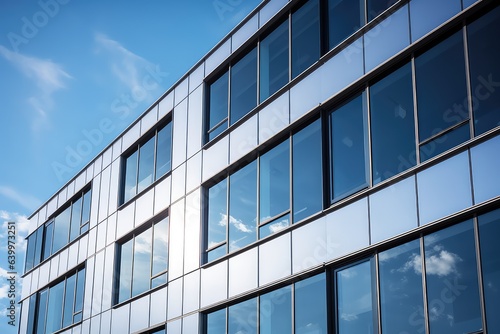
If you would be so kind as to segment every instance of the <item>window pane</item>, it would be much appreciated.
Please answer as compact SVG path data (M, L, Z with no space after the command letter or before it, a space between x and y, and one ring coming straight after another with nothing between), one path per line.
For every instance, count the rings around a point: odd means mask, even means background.
M150 228L134 238L134 260L132 281L133 279L132 288L132 297L150 289L151 267L152 229Z
M231 88L230 123L233 124L255 107L257 103L257 49L254 48L231 68Z
M228 333L247 334L257 333L257 299L253 298L244 302L234 305L228 308Z
M264 225L259 227L259 238L263 238L275 233L276 233L284 229L290 225L289 215L286 215Z
M76 281L76 274L70 276L66 281L66 288L64 302L63 324L62 328L71 325L73 322L73 316L74 304Z
M123 202L127 202L131 198L137 193L137 166L138 152L136 151L126 159L125 172L125 180L124 197Z
M415 165L415 139L412 84L411 65L407 64L370 87L371 128L372 142L373 183L375 184L402 172Z
M422 277L422 262L420 250L420 240L418 239L380 253L379 258L380 302L381 309L382 329L382 333L419 333L424 331L423 302Z
M155 139L151 138L150 140L140 147L139 152L139 165L137 193L139 193L143 190L153 182L154 168L154 161Z
M169 222L169 218L167 217L161 221L154 225L153 255L153 265L152 276L156 276L158 274L167 270L168 256L168 244L169 232L168 228Z
M260 223L288 210L290 205L290 165L289 140L286 140L271 150L260 157L260 173L259 177L260 189Z
M41 260L43 245L44 239L43 241L44 233L44 229L45 228L41 227L37 229L36 236L37 234L36 246L35 250L33 266L35 266L39 264Z
M37 306L38 312L36 316L37 320L36 321L36 329L35 333L38 334L45 334L46 332L46 328L45 324L47 312L48 289L46 289L39 293L38 303Z
M81 221L82 225L88 222L90 218L91 195L91 189L84 194L83 199L82 219Z
M35 293L30 296L29 301L29 308L28 310L22 309L22 312L28 311L27 324L27 330L26 334L32 334L37 333L33 330L35 330L35 321L37 306L37 293Z
M294 302L295 310L295 334L327 334L326 289L326 281L325 274L323 273L301 281L295 284L295 298Z
M257 162L254 161L242 169L230 176L229 223L229 252L245 246L256 240L257 202Z
M209 189L208 198L208 238L207 247L210 248L226 240L227 211L227 179L225 179Z
M500 45L498 42L500 39L500 7L496 7L492 11L468 26L468 38L469 57L473 98L473 102L475 131L476 135L483 133L496 126L500 125L500 90L498 90L500 78Z
M260 334L268 334L279 333L281 334L292 333L291 300L291 289L290 285L285 287L260 296Z
M338 271L336 275L337 281L337 313L338 334L349 333L375 333L375 303L373 299L372 288L372 261L367 261L357 265Z
M55 286L49 289L49 293L47 310L46 325L46 333L52 333L60 329L61 329L62 319L62 310L64 290L64 280Z
M289 69L289 57L288 24L288 20L286 20L264 39L260 42L260 101L262 102L282 87L288 82L289 76L288 67Z
M53 236L54 222L50 222L49 224L45 226L45 233L43 251L43 259L45 259L49 257L52 253L52 244Z
M293 221L297 222L313 214L322 210L323 197L322 196L323 191L322 170L322 149L321 122L318 120L313 123L293 136L293 212Z
M319 0L310 0L293 14L292 15L292 78L294 78L319 59L320 55L320 34L319 11Z
M329 46L330 49L332 49L345 39L364 25L364 0L328 0Z
M468 118L468 109L465 70L464 50L462 32L459 31L415 59L418 114L419 128L419 138L421 142L438 133Z
M430 328L430 333L468 333L477 331L482 328L481 310L479 300L476 254L475 250L474 233L472 221L466 221L424 237L426 278L427 282L427 292Z
M488 332L492 333L496 333L500 332L500 319L498 316L498 311L500 308L500 291L498 288L500 285L500 259L497 254L500 254L500 245L498 242L498 237L500 234L500 210L496 210L478 217L481 252L483 285L485 302L486 316Z
M367 4L368 8L367 7L368 13L368 21L370 21L374 18L376 17L391 6L399 0L368 0Z
M55 253L68 243L69 232L70 226L70 219L71 207L68 207L54 219L54 233L53 246L52 253Z
M218 311L214 312L213 312L207 315L207 334L225 334L226 332L226 310L225 308Z
M209 130L213 128L223 120L228 117L228 72L226 72L218 79L213 83L209 87L210 100L209 113ZM227 127L227 121L223 127L221 131ZM213 138L211 134L211 138Z
M368 178L366 164L367 166L367 131L366 116L365 95L364 93L337 109L331 115L331 135L332 165L333 199L337 199L348 195L362 188L366 187Z
M207 261L209 262L219 258L225 255L226 253L226 246L225 244L223 245L218 247L207 252Z
M25 271L29 271L32 267L33 269L36 246L37 236L37 232L31 234L28 239L27 242L26 258L25 267Z
M72 207L71 218L70 239L70 241L74 240L80 233L81 218L82 208L82 204L83 200L81 196L77 201L73 203Z
M85 280L85 269L82 269L78 271L77 276L75 300L74 308L74 312L76 313L82 311L83 307L84 294ZM77 321L76 319L75 322Z
M463 142L467 141L470 137L469 123L467 123L443 135L436 138L420 147L420 161L423 162L448 150L458 145Z
M171 123L169 123L159 131L157 135L156 168L156 180L171 170L172 132L172 128Z
M120 269L118 274L119 278L118 301L119 303L130 298L131 297L132 275L132 268L133 246L133 238L125 243L120 247Z

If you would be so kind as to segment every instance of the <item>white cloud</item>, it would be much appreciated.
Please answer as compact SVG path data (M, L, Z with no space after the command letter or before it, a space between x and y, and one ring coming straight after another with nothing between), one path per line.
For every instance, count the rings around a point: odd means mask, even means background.
M9 285L5 284L1 286L0 287L0 300L8 297Z
M0 54L22 72L27 78L31 79L37 85L37 90L34 95L28 98L27 102L32 106L38 117L35 117L33 125L36 129L40 124L40 122L46 121L47 113L53 106L53 101L52 94L57 91L66 87L65 81L72 78L60 65L50 60L37 58L32 56L28 56L17 52L13 52L0 44Z
M288 220L285 219L281 221L276 223L273 223L269 225L269 230L270 228L271 233L275 233L289 226Z
M16 238L16 252L18 256L16 261L18 261L17 266L21 265L20 261L22 261L23 255L19 254L26 250L26 242L25 238L29 231L29 221L26 216L22 215L18 213L12 213L4 210L0 210L0 233L5 239L8 235L8 222L15 222ZM3 250L7 248L7 243L6 242L4 247L3 244L1 248ZM0 267L0 278L2 272Z
M463 261L458 255L446 250L441 246L437 244L425 257L426 274L442 277L452 274L458 274L456 266L458 262ZM422 260L421 256L417 254L413 254L403 267L397 271L404 272L412 270L417 274L421 274L422 268Z
M35 210L41 203L40 200L33 196L21 193L15 189L7 186L0 185L0 195L9 198L28 210L31 211Z
M151 89L155 90L161 86L156 82L152 84L148 81L147 87L145 87L145 78L151 78L146 70L155 68L155 65L142 57L129 50L117 41L112 39L101 33L96 33L95 40L97 44L97 52L104 51L110 58L111 69L116 78L133 94L136 100L143 100L148 98L152 98Z
M232 216L230 216L229 219L230 224L234 226L235 228L241 232L246 233L251 233L253 232L252 229L245 224L244 225L243 221L236 218ZM224 218L225 221L228 218Z

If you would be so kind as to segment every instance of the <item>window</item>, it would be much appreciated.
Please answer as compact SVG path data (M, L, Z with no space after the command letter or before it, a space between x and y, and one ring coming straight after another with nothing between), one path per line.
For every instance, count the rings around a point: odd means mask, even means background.
M230 103L230 126L240 119L256 106L257 102L257 49L254 48L233 66L230 69L231 74Z
M500 209L493 211L478 217L481 255L482 263L482 272L486 314L486 319L488 332L495 333L500 331L500 319L498 316L498 311L500 308L500 291L498 287L500 284L500 259L498 255L500 251L500 245L498 242L498 237L500 234Z
M482 329L482 320L479 293L479 288L473 222L469 220L424 237L427 299L429 314L430 333L467 333L476 332Z
M420 160L424 161L453 147L469 139L468 121L469 115L466 82L464 48L462 31L459 31L424 53L415 58L416 83L420 146Z
M74 240L80 235L86 232L89 228L91 197L91 190L87 187L77 195L77 197L69 202L68 206L29 236L27 240L27 246L25 268L26 272L38 265L42 260L46 259L64 247L65 245Z
M320 120L316 120L260 156L242 168L207 189L208 201L206 218L207 226L207 260L211 261L231 252L246 246L259 238L263 238L279 231L290 225L291 218L289 214L293 213L293 222L298 222L321 210L323 205L322 200L323 183L322 185L321 126ZM293 193L293 208L291 208L292 191ZM294 169L292 178L291 163ZM291 161L291 151L293 156Z
M320 7L319 0L310 0L292 14L291 50L292 54L291 64L292 68L292 79L302 72L319 59L321 50L320 37Z
M117 275L117 283L115 289L116 296L115 302L120 303L126 300L167 282L169 231L169 218L165 217L155 223L147 224L148 228L144 230L134 233L130 239L120 244L118 248Z
M273 31L260 42L260 70L259 74L260 80L260 102L265 100L286 84L289 80L289 22L287 20L282 23Z
M154 182L171 170L172 127L170 122L158 130L146 141L139 144L135 147L133 152L129 153L124 159L123 185L121 193L121 203L125 203L148 187Z
M373 185L402 172L416 164L415 137L411 64L406 64L370 87L370 107L372 147L372 165Z
M336 286L337 302L336 306L337 334L350 333L375 333L377 330L376 309L376 300L374 300L374 280L372 279L375 266L373 259L337 271L335 277L337 282Z
M82 320L83 304L85 280L85 267L65 277L55 285L45 289L30 297L30 302L28 334L48 334L53 333L79 322Z
M256 297L207 314L205 318L206 334L244 333L249 334L293 333L302 334L327 334L326 287L326 273L322 273Z
M368 20L369 22L394 4L399 0L367 0Z
M331 188L332 200L338 200L368 186L368 171L367 167L368 157L367 124L366 99L364 91L362 94L354 98L345 104L334 110L330 116L331 137L330 138L332 171L331 172Z
M365 0L328 0L328 16L329 28L328 32L329 40L329 49L333 49L335 47L361 27L362 27L365 21L364 4Z
M208 87L209 95L208 132L208 139L211 140L214 138L228 127L228 96L229 92L228 75L227 71L216 80Z
M496 8L468 26L468 42L472 95L472 99L474 114L474 120L475 134L479 135L499 125L500 125L500 92L498 83L500 80L500 64L497 59L500 59L500 46L498 42L500 38L500 6Z

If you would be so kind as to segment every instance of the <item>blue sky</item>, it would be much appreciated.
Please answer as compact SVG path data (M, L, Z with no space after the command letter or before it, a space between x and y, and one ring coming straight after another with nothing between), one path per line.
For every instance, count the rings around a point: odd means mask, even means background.
M8 304L6 281L6 233L7 221L17 221L18 238L18 272L22 272L25 243L23 238L28 232L27 217L80 170L204 55L261 1L257 0L148 0L144 1L52 0L28 1L0 0L0 141L3 154L0 165L0 333L9 334L18 332L7 324L5 308ZM86 134L99 127L103 120L111 120L112 131L105 133L89 147L82 147ZM79 152L78 159L67 161L70 152Z

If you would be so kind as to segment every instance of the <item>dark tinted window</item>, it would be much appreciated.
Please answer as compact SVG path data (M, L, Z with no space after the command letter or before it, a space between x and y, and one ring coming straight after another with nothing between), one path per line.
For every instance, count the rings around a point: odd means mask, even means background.
M154 171L155 139L151 138L144 144L139 148L139 161L138 180L137 193L139 193L149 186L154 180Z
M500 125L500 42L500 7L498 7L468 26L468 41L473 103L475 131L476 135L483 133L494 127Z
M364 23L364 9L365 7L364 0L328 0L329 48L332 49L349 36L360 28Z
M231 84L230 97L231 101L230 108L230 123L233 124L255 107L257 103L257 49L253 49L234 65L231 68Z
M294 325L296 334L311 334L315 333L320 334L327 334L327 316L326 305L327 301L326 294L326 281L325 274L323 273L299 282L295 284L295 297L294 304L295 312Z
M292 79L302 72L319 59L320 55L320 32L319 9L319 0L310 0L293 14L292 15Z
M372 152L373 184L378 183L415 165L416 161L415 150L416 150L413 106L413 97L411 67L408 63L370 87L370 93Z
M368 20L369 21L376 17L391 6L399 0L367 0Z
M420 161L423 162L452 148L466 141L470 138L470 130L469 125L470 124L466 123L424 144L420 146Z
M228 72L225 72L224 74L209 86L209 93L210 99L208 123L209 125L208 129L208 133L209 141L215 137L227 128L228 104L228 89L229 91L228 82Z

